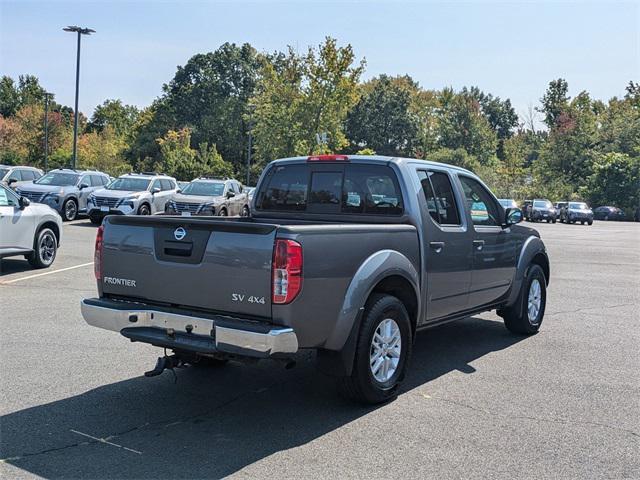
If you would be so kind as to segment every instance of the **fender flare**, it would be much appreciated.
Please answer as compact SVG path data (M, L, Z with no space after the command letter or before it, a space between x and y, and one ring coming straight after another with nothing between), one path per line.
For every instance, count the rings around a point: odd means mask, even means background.
M506 306L511 307L519 305L518 301L522 285L524 281L528 268L531 264L533 259L538 255L542 255L545 259L547 268L545 273L547 285L549 284L549 260L545 245L539 237L532 235L526 239L521 248L516 267L515 276Z
M418 307L416 311L420 312L420 275L408 258L400 252L393 250L381 250L368 257L360 266L354 275L346 291L344 301L338 319L324 346L327 350L341 351L351 336L368 299L375 287L381 281L390 276L399 276L404 278L413 288Z

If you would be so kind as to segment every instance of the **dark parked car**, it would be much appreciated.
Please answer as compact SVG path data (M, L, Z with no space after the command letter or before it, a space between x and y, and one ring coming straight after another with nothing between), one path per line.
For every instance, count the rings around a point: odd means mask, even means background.
M180 364L223 363L228 359L273 358L289 362L300 349L317 349L320 369L338 377L343 391L349 396L368 403L380 403L394 397L407 372L416 331L495 309L511 332L528 335L538 332L543 319L550 268L545 247L536 230L516 224L523 218L520 209L504 209L477 176L462 168L420 160L372 156L323 155L279 160L268 164L257 186L251 217L237 218L162 216L107 216L97 234L94 260L98 297L81 301L82 316L90 325L114 331L131 340L173 350L173 355L160 357L149 377Z
M529 220L535 222L543 221L556 223L557 217L557 213L554 207L550 201L545 199L534 199L530 208Z
M582 224L588 223L588 225L592 225L594 217L594 213L588 205L583 202L569 202L560 212L560 222L573 223L579 222Z
M595 220L606 220L604 221L613 220L625 220L626 216L623 210L619 208L611 206L602 206L597 208L593 211Z

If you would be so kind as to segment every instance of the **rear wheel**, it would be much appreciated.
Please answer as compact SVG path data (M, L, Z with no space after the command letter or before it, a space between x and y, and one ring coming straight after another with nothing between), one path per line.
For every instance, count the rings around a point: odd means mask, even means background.
M376 294L371 298L365 311L357 342L352 375L340 379L340 389L345 396L363 403L375 404L384 402L394 398L403 379L411 355L412 343L411 325L408 313L400 300L393 296Z
M227 212L226 208L221 208L219 212L219 216L225 217L227 216Z
M31 265L36 268L46 268L50 266L55 259L57 252L57 240L53 231L48 228L43 228L38 232L34 241L34 251L26 257Z
M537 333L541 325L544 315L546 304L546 280L542 268L536 264L532 264L529 268L523 283L519 298L519 305L504 310L500 312L504 319L505 325L507 329L514 333L529 335Z
M588 222L588 226L589 224L590 226L593 224L593 220L589 220Z
M63 206L62 213L63 220L67 221L71 221L75 219L77 215L78 208L76 203L74 199L70 199L65 202Z
M149 205L145 203L144 203L139 207L138 211L138 215L150 215L151 212L150 209Z

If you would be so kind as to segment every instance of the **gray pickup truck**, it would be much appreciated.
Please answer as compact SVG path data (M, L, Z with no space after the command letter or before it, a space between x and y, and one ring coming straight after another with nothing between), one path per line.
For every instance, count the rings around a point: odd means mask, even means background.
M229 359L270 358L288 361L301 349L317 349L319 366L323 371L338 376L342 391L351 397L371 404L385 401L395 396L405 375L416 331L486 311L497 310L509 331L524 335L537 333L543 319L550 268L545 246L536 231L518 224L523 216L518 208L504 209L485 185L472 172L456 167L420 160L371 156L322 155L279 160L268 164L259 181L249 218L228 218L160 216L148 217L107 216L96 237L95 268L99 297L81 301L82 314L88 324L118 332L128 339L172 350L172 355L160 357L150 376L181 364L222 363Z

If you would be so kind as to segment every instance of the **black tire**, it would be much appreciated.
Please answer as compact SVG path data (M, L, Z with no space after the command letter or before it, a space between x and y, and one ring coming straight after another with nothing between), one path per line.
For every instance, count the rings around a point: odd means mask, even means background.
M553 219L552 222L553 223L555 224L557 221L556 219Z
M53 231L48 228L43 228L38 231L34 240L34 251L26 257L31 266L35 268L47 268L52 265L56 257L58 244L57 239Z
M226 208L221 208L218 214L218 216L226 217L227 216L227 212Z
M518 300L520 307L507 308L500 312L503 317L506 328L510 331L517 334L530 335L537 333L543 320L546 306L546 282L544 272L540 266L536 264L532 264L527 271ZM530 320L529 316L528 305L529 295L533 281L537 281L540 288L540 303L538 311L534 319Z
M249 217L250 215L250 211L248 207L248 206L245 205L242 210L241 215L243 217Z
M71 221L76 219L78 211L78 205L74 199L69 199L64 202L62 210L62 219L65 221Z
M588 223L589 227L590 226L593 224L593 220L589 220Z
M412 344L412 336L410 319L405 307L399 299L390 295L375 294L369 300L365 309L357 341L353 369L351 375L339 379L339 386L341 393L349 399L368 404L377 404L388 401L396 397L398 389L404 377L411 356ZM381 324L388 319L393 320L397 326L400 334L400 351L398 357L398 362L392 375L384 381L376 380L371 366L372 344L376 331ZM385 357L390 359L385 352Z
M149 205L146 203L144 203L140 205L138 209L138 215L150 215L151 213L151 211Z
M585 221L581 221L581 225L584 225L585 223Z

